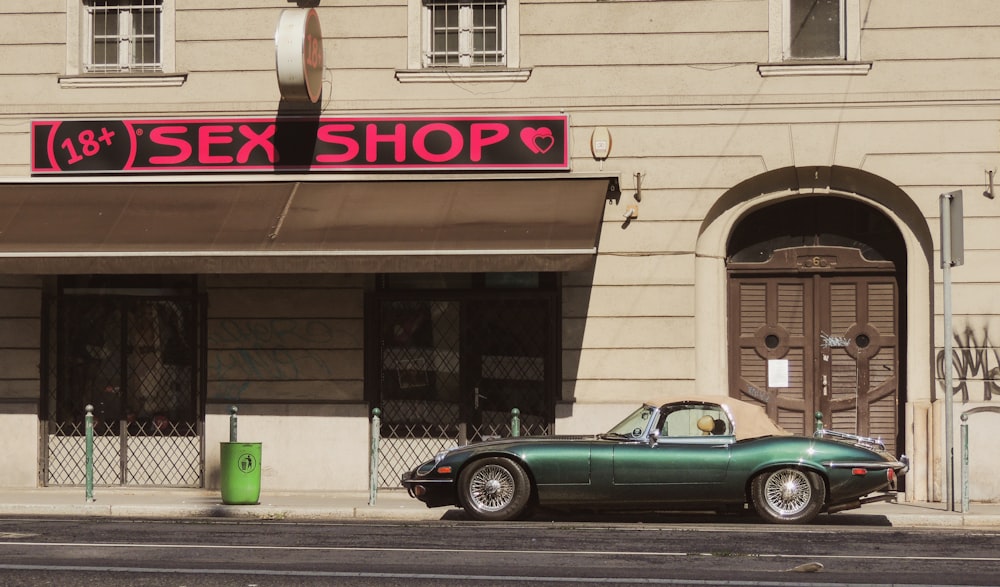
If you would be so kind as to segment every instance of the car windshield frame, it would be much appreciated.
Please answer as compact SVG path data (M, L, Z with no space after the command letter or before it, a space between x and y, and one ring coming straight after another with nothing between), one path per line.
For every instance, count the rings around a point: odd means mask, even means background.
M735 437L735 421L732 414L726 405L713 402L685 400L664 405L660 409L661 422L659 422L659 426L661 437L678 438L696 438L704 436L723 437ZM668 430L668 421L674 414L694 414L686 416L689 425L683 426L680 433ZM721 425L721 429L713 430L699 429L696 421L706 415L710 416L717 427Z
M652 426L656 423L659 418L659 408L645 403L643 406L637 409L603 435L601 437L635 440L642 440L647 437Z

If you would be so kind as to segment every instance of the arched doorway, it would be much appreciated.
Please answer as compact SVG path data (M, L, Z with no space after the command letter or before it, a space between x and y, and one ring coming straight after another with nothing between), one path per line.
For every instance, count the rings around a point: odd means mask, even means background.
M904 324L906 256L904 242L898 230L882 212L857 200L832 196L811 196L788 199L750 212L735 225L727 247L730 395L763 404L772 418L790 431L809 434L815 429L814 413L821 412L826 427L883 439L890 453L903 446L901 409L905 387L905 337L900 330Z

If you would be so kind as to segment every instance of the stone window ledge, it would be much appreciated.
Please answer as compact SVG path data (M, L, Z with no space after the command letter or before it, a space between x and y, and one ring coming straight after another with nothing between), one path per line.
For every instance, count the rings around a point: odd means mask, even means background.
M532 69L485 69L463 68L429 68L416 70L397 70L395 76L400 83L422 82L526 82L531 75Z
M185 83L188 74L106 74L74 75L62 76L57 79L61 88L115 88L138 87L179 87Z
M798 76L843 75L867 75L872 67L872 62L839 62L789 62L758 64L757 68L761 77Z

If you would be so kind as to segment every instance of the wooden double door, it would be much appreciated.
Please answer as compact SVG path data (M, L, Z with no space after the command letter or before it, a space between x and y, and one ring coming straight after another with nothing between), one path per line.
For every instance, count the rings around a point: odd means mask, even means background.
M826 428L884 439L887 450L895 453L900 442L898 430L901 351L899 328L900 301L896 274L891 263L866 261L857 249L836 247L803 247L778 250L768 263L730 263L729 299L731 396L763 404L773 420L792 432L810 435L815 429L815 413L820 412Z

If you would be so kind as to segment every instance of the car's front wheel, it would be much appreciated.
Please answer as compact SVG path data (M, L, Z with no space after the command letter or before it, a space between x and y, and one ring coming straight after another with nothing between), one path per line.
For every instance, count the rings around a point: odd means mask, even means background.
M531 487L529 479L523 468L512 460L501 457L491 457L474 462L465 468L459 478L459 495L461 504L467 515L476 520L497 521L504 521L517 519L527 511L531 497Z
M791 468L782 468L763 473L754 478L751 485L752 500L756 512L767 521L779 523L809 523L820 513L826 498L826 488L822 478L815 472Z

